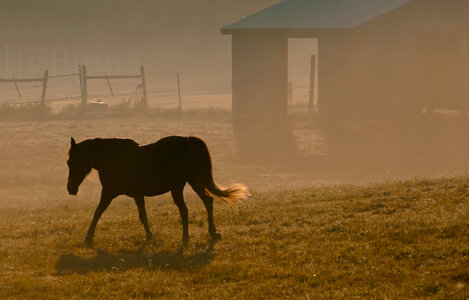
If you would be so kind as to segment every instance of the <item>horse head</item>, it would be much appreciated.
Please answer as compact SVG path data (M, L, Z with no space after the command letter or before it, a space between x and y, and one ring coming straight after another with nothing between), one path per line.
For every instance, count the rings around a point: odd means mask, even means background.
M67 187L69 194L74 195L78 194L78 189L80 185L88 174L90 173L92 168L89 162L89 159L86 159L85 152L80 149L80 145L77 145L74 139L71 137L71 146L69 152L69 159L67 160L67 164L69 169L69 173Z

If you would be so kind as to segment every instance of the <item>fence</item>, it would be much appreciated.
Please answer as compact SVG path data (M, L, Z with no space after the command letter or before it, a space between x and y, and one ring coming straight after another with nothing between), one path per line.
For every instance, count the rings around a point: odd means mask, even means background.
M136 75L93 75L91 76L87 74L87 65L80 65L79 68L78 73L74 73L55 75L50 75L48 70L45 71L43 77L31 78L22 78L18 79L14 77L11 79L0 79L0 83L12 83L15 87L19 98L22 98L22 93L17 83L40 83L42 91L39 102L44 105L46 101L72 99L78 96L72 96L46 99L46 94L49 80L55 78L78 77L79 86L81 95L80 96L82 104L86 105L88 102L88 81L93 80L106 80L111 96L114 96L114 92L110 80L118 79L122 80L129 79L139 79L140 83L136 87L133 93L135 96L135 100L140 102L145 106L147 106L147 94L145 74L143 64L140 68L140 74ZM19 104L31 102L36 102L39 100L34 100L32 101L19 101L10 104Z
M124 49L89 52L75 52L66 50L62 50L43 48L28 48L22 47L0 46L0 77L7 78L11 78L14 76L17 78L36 77L42 75L45 69L49 69L52 74L64 74L76 72L77 65L87 65L89 72L96 74L106 74L111 75L135 73L135 66L141 65L140 56L139 51L129 49L123 50Z

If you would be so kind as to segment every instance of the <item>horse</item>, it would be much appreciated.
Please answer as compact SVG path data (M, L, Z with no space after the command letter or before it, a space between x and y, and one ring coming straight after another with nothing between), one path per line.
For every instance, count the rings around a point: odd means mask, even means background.
M140 220L143 225L148 242L153 237L148 224L144 197L151 197L170 192L180 214L183 229L182 240L183 247L187 248L189 240L188 231L188 210L184 201L183 190L187 182L203 202L206 208L208 216L208 231L213 241L219 240L222 236L217 232L213 219L213 195L225 201L237 211L237 203L248 197L249 193L247 187L242 184L234 184L226 188L221 188L214 182L212 174L212 164L209 151L204 141L197 137L168 136L148 145L141 145L130 139L104 139L100 138L88 139L77 144L72 137L67 163L69 170L67 189L69 194L77 195L80 185L93 168L97 170L102 187L100 200L93 217L85 239L85 244L88 248L93 246L93 238L96 226L101 216L113 199L120 195L126 195L134 199L138 210Z

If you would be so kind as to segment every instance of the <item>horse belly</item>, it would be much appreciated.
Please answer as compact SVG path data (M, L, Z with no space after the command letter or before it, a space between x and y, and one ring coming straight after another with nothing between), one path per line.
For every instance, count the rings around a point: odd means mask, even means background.
M182 157L176 153L167 153L156 148L156 151L141 151L138 162L137 174L139 185L146 196L160 195L176 188L183 187L187 181L187 163L185 157Z
M186 183L182 180L180 180L170 177L172 176L162 176L157 172L151 172L144 175L146 176L140 176L139 185L140 192L145 196L154 196L163 194L171 191L174 187Z

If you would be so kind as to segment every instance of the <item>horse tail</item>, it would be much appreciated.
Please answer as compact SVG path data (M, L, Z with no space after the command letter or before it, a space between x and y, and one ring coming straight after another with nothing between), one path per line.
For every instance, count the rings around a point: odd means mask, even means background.
M202 184L206 192L223 200L233 208L237 213L238 209L238 204L243 200L250 196L248 189L244 184L236 183L226 187L220 187L213 180L211 159L209 151L204 141L196 137L188 137L192 145L194 145L193 149L195 156L195 170L196 182Z

